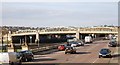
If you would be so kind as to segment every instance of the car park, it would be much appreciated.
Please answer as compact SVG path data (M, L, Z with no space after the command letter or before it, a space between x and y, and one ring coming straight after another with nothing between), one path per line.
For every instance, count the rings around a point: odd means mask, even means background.
M100 50L99 53L99 58L104 57L110 57L111 58L112 57L111 52L109 49L105 48L104 48Z
M76 51L75 47L68 46L65 50L65 54L70 53L71 54L72 53L76 53Z
M0 55L0 63L4 65L21 65L21 55L20 57L19 53L13 52L1 52Z
M26 61L24 62L30 61L34 59L34 56L32 52L28 50L26 50L18 52L22 58L21 57L21 61L24 61L22 62Z

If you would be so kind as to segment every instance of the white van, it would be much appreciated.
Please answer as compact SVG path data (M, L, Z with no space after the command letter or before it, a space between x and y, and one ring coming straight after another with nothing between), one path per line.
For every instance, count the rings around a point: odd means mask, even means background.
M2 64L3 65L21 65L20 59L21 59L20 55L18 53L14 52L1 52L0 55L0 65Z
M85 43L92 43L93 41L91 36L85 36Z

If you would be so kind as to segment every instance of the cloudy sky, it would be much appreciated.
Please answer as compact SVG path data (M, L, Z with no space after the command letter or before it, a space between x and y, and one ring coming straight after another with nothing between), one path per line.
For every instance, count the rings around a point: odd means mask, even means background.
M0 23L0 24L10 26L27 26L38 27L53 26L51 27L58 26L79 26L77 27L84 26L88 26L105 25L117 25L118 23L118 3L116 2L3 2L2 5L2 23Z

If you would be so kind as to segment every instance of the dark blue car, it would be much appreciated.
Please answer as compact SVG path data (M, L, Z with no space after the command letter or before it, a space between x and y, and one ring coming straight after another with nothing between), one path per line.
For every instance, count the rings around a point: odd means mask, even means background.
M34 59L34 56L32 52L28 50L26 50L18 52L22 58L21 57L21 61L26 61L24 62L30 61Z
M100 50L99 53L99 58L104 57L110 57L111 58L112 57L111 52L109 49L105 48L104 48Z

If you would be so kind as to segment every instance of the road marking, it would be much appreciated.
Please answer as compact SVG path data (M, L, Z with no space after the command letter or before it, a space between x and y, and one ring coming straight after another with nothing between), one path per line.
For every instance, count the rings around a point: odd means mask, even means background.
M92 62L94 63L100 58L98 58L94 61Z

